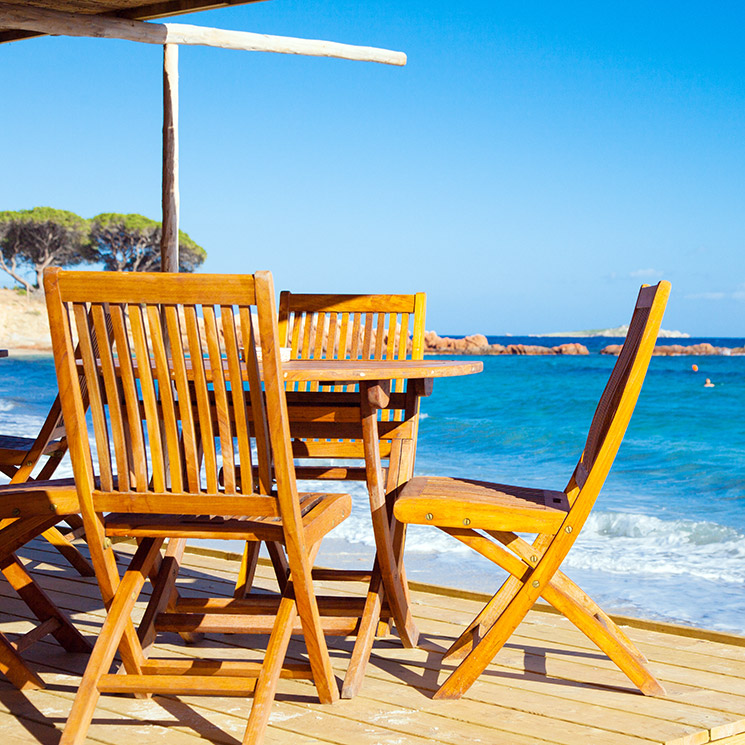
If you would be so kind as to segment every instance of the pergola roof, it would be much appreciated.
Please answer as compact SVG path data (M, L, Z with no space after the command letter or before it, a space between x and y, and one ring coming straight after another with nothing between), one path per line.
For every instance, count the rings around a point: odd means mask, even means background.
M194 12L240 5L261 1L259 0L225 0L221 2L214 0L162 0L158 2L134 0L31 0L22 4L29 6L84 15L92 15L103 14L126 19L145 20ZM33 31L2 29L0 33L0 43L42 35Z

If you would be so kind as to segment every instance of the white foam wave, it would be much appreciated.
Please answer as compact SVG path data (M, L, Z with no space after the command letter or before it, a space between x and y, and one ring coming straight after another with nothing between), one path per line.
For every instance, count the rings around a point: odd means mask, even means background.
M591 515L575 546L564 562L567 567L596 570L614 574L646 576L689 576L711 581L745 584L745 535L733 528L706 521L680 520L663 520L653 516L616 512L598 512Z

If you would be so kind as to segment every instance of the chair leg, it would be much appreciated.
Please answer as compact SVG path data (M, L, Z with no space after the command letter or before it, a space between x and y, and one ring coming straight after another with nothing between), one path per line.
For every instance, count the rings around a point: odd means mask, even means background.
M434 695L435 699L459 699L483 672L515 630L532 606L540 593L540 589L523 583L519 591L510 602L499 617L486 632L479 642L462 661Z
M173 596L180 565L186 545L186 541L182 539L170 539L165 554L160 564L159 571L153 582L153 589L150 600L144 614L138 630L138 635L144 654L147 655L156 638L155 622L157 615L165 609L171 602ZM153 567L158 563L157 559L153 563ZM188 634L189 638L196 635Z
M93 568L77 547L72 544L56 527L51 527L41 535L55 548L59 551L62 555L81 576L86 577L91 577L96 576Z
M234 593L234 597L238 599L245 598L252 588L261 545L260 541L247 541L245 546Z
M310 548L307 563L298 561L296 570L291 573L292 589L300 618L305 642L313 677L321 704L333 703L339 699L339 688L331 664L316 598L313 589L311 570L321 544L319 542Z
M18 690L31 690L44 688L44 684L42 680L26 663L20 656L16 650L3 634L0 634L0 671Z
M60 745L82 745L86 738L99 696L98 683L100 677L108 671L128 625L131 621L130 616L153 563L159 555L159 551L163 542L162 538L146 538L141 542L129 567L123 576L108 610L107 615L83 676L60 741Z
M267 725L275 695L276 689L298 611L294 596L292 583L288 583L282 597L268 645L264 661L256 683L254 698L243 741L244 745L253 745L261 742Z
M284 591L289 574L289 567L285 553L281 544L273 542L267 542L266 546L273 566L281 594Z
M571 592L556 587L565 584L560 580L550 584L543 589L543 597L557 609L592 641L619 667L643 694L653 696L665 696L665 689L648 668L646 659L627 638L607 615L601 611L595 615L587 609L596 605L590 600L591 605L578 602Z
M455 661L463 659L480 640L485 630L489 628L501 614L519 590L522 584L521 580L514 577L508 577L498 591L485 606L447 651L443 657L443 661Z
M67 652L90 652L92 647L68 619L55 605L42 589L27 572L15 555L12 554L0 560L0 569L12 587L35 615L42 623L52 618L58 622L56 628L50 632Z
M359 692L371 653L381 613L385 590L381 580L379 565L376 560L363 612L351 657L344 680L340 698L351 699Z

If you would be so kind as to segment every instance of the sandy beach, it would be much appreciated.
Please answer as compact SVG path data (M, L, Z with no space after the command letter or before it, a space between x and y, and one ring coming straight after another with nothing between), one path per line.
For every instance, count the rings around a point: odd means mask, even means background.
M42 352L51 353L51 345L49 327L43 293L38 293L29 297L10 289L0 288L0 347L10 350L12 354L17 355Z

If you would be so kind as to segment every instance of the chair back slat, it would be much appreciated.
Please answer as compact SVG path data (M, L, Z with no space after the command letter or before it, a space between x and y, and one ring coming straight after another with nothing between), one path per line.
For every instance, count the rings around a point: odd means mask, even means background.
M188 354L191 365L197 410L197 420L199 424L199 438L204 464L207 491L213 493L218 490L217 461L217 453L215 447L215 436L211 411L210 393L204 361L205 353L202 343L196 306L187 305L183 308L187 335Z
M63 415L75 423L69 430L76 438L75 471L87 485L89 522L96 513L96 499L110 508L118 494L139 492L138 508L147 511L148 498L162 509L168 494L174 495L176 509L188 513L190 493L203 507L207 496L250 498L251 514L273 516L281 513L272 481L275 438L288 426L286 407L281 411L277 390L285 397L280 367L274 360L261 371L252 311L257 312L263 335L278 351L276 306L257 308L254 277L200 277L200 281L168 275L111 275L98 284L88 284L80 274L93 274L55 270L50 271L47 290L50 318L60 319L66 340L55 349L55 362L61 382ZM291 461L282 474L285 506L294 516L297 493ZM93 459L83 405L85 396L90 399L90 413L96 452ZM266 367L275 378L271 405L265 404ZM263 297L271 295L271 275L263 276ZM72 347L73 337L79 338L78 362ZM269 420L278 420L273 431Z
M592 420L586 443L572 479L582 492L589 482L588 491L596 494L607 476L628 425L649 365L669 293L669 282L661 282L657 285L642 287L637 300L625 341L599 402Z
M83 303L75 303L72 308L79 339L79 348L86 379L90 381L88 391L93 425L97 449L101 454L99 461L99 470L101 482L108 488L113 488L113 475L110 454L110 442L107 421L104 409L104 396L100 386L93 340L89 326L89 314L88 309Z
M113 337L111 354L116 357L121 378L121 384L124 397L126 417L125 444L129 446L130 452L129 460L131 469L130 479L133 490L139 492L147 492L148 486L147 459L139 398L137 392L137 383L133 366L125 317L123 308L118 304L111 304L109 308ZM85 375L90 384L92 379Z
M246 468L241 469L240 484L236 483L235 459L231 458L233 471L230 477L232 486L229 486L228 475L224 480L226 490L239 491L243 493L252 493L254 489L252 473L252 459L250 447L250 428L246 409L247 405L243 386L230 384L229 399L227 403L228 413L233 415L234 419L235 433L238 446L238 460L240 464L245 464ZM239 335L233 308L229 306L221 306L220 311L225 348L228 376L231 381L240 379L242 372L239 344ZM222 467L226 473L225 461Z
M177 414L180 425L179 453L182 459L183 478L182 487L185 491L196 493L200 491L200 460L198 437L198 428L194 419L194 403L186 360L186 350L183 343L184 326L182 322L183 315L175 305L166 305L162 310L165 320L167 337L171 354L171 371L177 404Z
M141 306L132 303L128 308L129 326L133 341L131 349L134 353L133 362L138 374L142 405L145 421L145 431L148 441L147 446L151 469L150 477L153 491L166 492L166 477L165 458L160 425L161 419L158 405L155 381L152 373L151 362L152 357Z
M259 343L250 313L246 307L240 307L240 319L242 338L249 340L245 347L247 351L246 358L247 372L249 384L249 398L253 415L253 424L259 476L258 489L259 493L268 494L272 492L272 468L271 437L268 420L268 414L262 389L262 381L259 369L257 350ZM273 304L270 312L275 313Z

